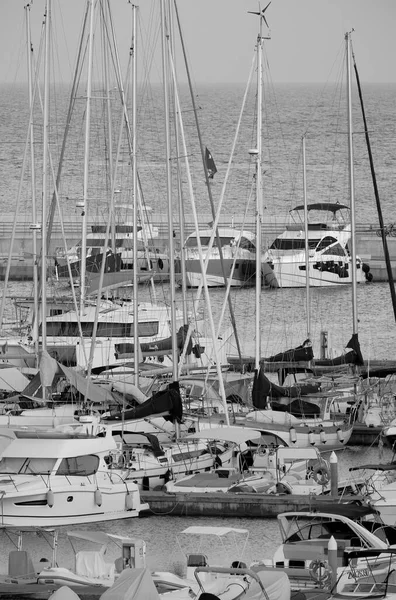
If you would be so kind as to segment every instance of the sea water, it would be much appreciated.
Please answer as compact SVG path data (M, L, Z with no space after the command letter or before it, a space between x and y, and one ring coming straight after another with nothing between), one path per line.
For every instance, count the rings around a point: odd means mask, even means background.
M193 524L228 526L249 529L248 559L257 560L272 555L280 541L276 519L174 517L170 514L97 524L88 527L143 538L147 544L147 561L151 568L167 570L178 566L183 559L176 538L178 532ZM299 152L301 135L320 93L320 86L286 85L278 87L282 133L277 138L277 162L269 162L269 150L266 155L264 186L265 217L272 218L277 215L283 222L291 206L301 203ZM28 118L26 87L2 86L0 90L1 115L0 172L0 208L4 216L12 219L19 184ZM368 85L363 88L385 222L392 222L396 169L394 103L395 85ZM243 86L202 86L198 92L203 138L214 156L218 170L212 189L216 203L219 198L243 92ZM262 356L266 356L300 344L306 338L307 316L305 289L284 290L265 290L262 295L261 310ZM394 358L396 327L387 284L374 283L357 287L357 299L360 342L364 359ZM352 334L352 303L351 286L311 290L311 303L309 310L314 351L318 357L320 331L328 331L331 346L340 352ZM309 201L347 201L343 184L347 177L346 172L331 184L326 183L330 165L327 153L320 151L319 136L312 135L307 144ZM355 170L357 223L377 223L377 215L363 139L361 125L356 134ZM151 182L164 179L164 161L159 155L153 121L148 146L142 154L141 171L147 202L158 212L166 212L166 194L163 188ZM243 352L253 354L255 335L255 301L253 289L232 290L231 296ZM254 136L246 133L239 147L239 156L235 169L235 185L227 196L225 210L228 216L241 217L247 205L245 174L252 167L248 163L248 149L254 145ZM80 167L77 158L66 165L62 201L65 213L79 219L74 200L81 195ZM340 473L347 477L349 466L378 461L379 448L375 445L371 448L346 448L339 453ZM224 290L212 290L210 296L210 307L207 301L201 309L206 317L211 308L218 326L224 300ZM202 175L195 175L196 201L200 214L211 212ZM30 193L28 185L29 173L27 169L19 219L28 225L31 221ZM318 123L318 130L322 136L334 126L329 115ZM12 283L6 295L17 294L27 290L26 285ZM190 157L195 173L199 168L199 150L195 148ZM102 219L105 214L105 197L93 209ZM32 546L36 561L43 555L50 557L48 550ZM156 290L165 301L169 301L169 285ZM238 558L229 550L222 558L223 564ZM141 286L139 296L143 300L151 297L148 288ZM65 529L61 529L59 546L65 548ZM230 326L230 318L226 315L223 326ZM66 105L65 95L61 96L63 113ZM140 116L143 124L149 118L148 114ZM72 132L76 142L79 133L75 128ZM162 128L161 120L157 118L158 131ZM8 304L7 309L12 318L12 309ZM65 551L70 562L72 553ZM58 132L64 121L59 120ZM383 460L390 457L388 450ZM181 301L180 291L176 300ZM249 209L254 213L253 203Z

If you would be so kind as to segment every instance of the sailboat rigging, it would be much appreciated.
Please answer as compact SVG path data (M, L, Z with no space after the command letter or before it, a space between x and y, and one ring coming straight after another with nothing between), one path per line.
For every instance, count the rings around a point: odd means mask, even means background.
M366 142L375 197L378 216L383 247L388 278L394 315L396 322L396 295L394 281L388 246L386 235L387 235L386 228L384 227L384 223L378 188L371 147L363 98L359 75L353 51L352 52L352 57L358 91L362 113L364 128Z

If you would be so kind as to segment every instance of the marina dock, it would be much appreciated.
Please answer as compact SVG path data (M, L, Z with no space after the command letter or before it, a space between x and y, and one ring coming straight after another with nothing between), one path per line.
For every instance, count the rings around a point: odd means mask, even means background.
M316 506L320 505L323 511L323 505L333 506L340 498L329 495L319 496L285 494L275 495L243 492L239 493L228 492L212 493L199 493L187 492L169 493L161 491L145 491L141 493L143 502L149 502L151 513L156 515L173 516L188 516L256 518L276 518L278 514L289 511L314 510ZM351 501L356 502L362 500L357 496L343 496L343 502Z

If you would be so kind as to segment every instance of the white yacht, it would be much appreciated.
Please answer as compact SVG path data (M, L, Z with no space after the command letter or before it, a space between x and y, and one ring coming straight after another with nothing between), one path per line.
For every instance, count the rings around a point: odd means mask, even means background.
M138 516L141 511L148 510L148 505L141 503L138 486L133 481L124 481L120 475L112 472L104 458L117 449L116 441L110 435L103 438L98 438L86 435L49 431L18 430L0 429L0 524L7 526L44 526L48 527L122 519Z
M221 247L226 278L231 280L231 285L235 287L255 286L256 260L256 247L254 234L248 231L241 231L231 227L217 228ZM207 286L216 287L225 285L218 245L216 238L210 251L209 244L213 229L206 229L199 232L199 236L203 259L210 255L206 273ZM185 267L188 287L198 287L201 282L200 250L198 245L197 234L194 232L188 236L185 242Z
M134 228L133 224L116 224L112 240L106 240L106 225L91 225L91 232L86 235L87 250L86 259L86 269L90 280L100 272L103 255L106 254L105 274L118 272L124 274L126 283L128 275L132 282L134 265L133 256L133 246ZM158 228L150 225L138 225L137 237L138 241L137 259L138 263L138 282L144 281L146 278L153 277L155 281L168 281L170 272L169 263L169 256L153 245L158 237ZM55 273L58 278L68 278L70 268L72 277L77 279L80 275L82 244L81 240L66 252L58 248L55 253ZM149 240L150 246L146 247Z
M351 255L348 245L351 238L351 227L349 221L349 207L338 202L334 203L317 202L307 205L308 217L308 244L309 286L318 287L352 284L352 272ZM291 222L286 228L274 241L264 256L264 261L271 266L279 287L305 287L307 279L306 266L306 248L304 218L304 205L299 205L290 211ZM357 284L373 280L369 267L360 257L356 257L356 268Z

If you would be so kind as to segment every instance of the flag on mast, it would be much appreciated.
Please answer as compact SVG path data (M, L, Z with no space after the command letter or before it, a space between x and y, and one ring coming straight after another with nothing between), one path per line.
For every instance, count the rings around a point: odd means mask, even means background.
M213 157L211 153L206 146L205 151L205 162L208 174L209 179L213 179L215 174L216 174L217 170Z

